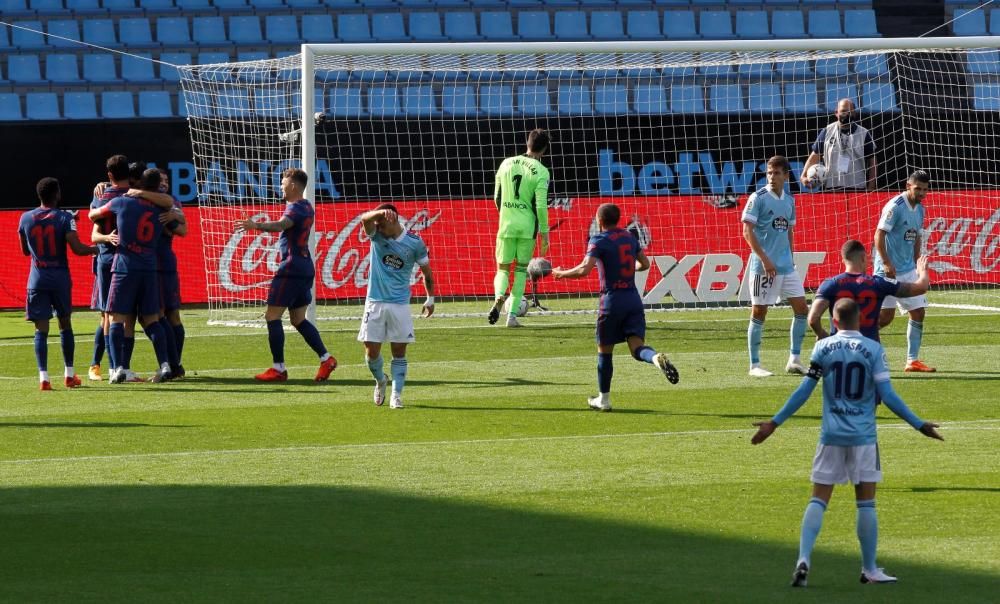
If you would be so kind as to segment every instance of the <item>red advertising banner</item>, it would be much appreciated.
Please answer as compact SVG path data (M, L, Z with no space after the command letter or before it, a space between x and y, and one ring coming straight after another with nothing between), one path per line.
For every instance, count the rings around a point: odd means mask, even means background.
M702 302L730 299L739 288L748 251L739 217L745 198L732 208L717 207L716 200L697 196L557 199L550 208L551 244L550 259L555 266L572 267L582 259L598 205L607 201L619 204L623 211L622 225L637 233L654 265L640 282L648 303L655 303L667 295L679 301ZM277 261L276 234L259 232L234 234L232 222L247 215L277 220L278 210L247 206L187 208L189 235L175 242L185 303L205 303L210 299L262 301ZM439 296L491 295L496 212L492 200L463 201L397 202L397 206L412 231L420 233L429 247ZM1000 284L1000 191L942 191L928 195L923 249L931 255L933 284ZM857 238L870 248L881 208L890 196L879 194L801 194L796 196L797 221L794 230L798 267L808 287L816 287L823 278L842 271L838 250L847 238ZM317 206L317 298L322 299L364 298L369 267L368 242L360 223L360 216L375 204L337 203ZM0 271L0 308L23 307L29 260L22 257L14 233L21 212L0 212L0 229L6 236L9 262ZM88 306L93 280L90 258L71 257L74 305ZM542 280L541 292L596 292L596 276L576 281ZM92 225L83 217L78 226L82 241L88 241Z

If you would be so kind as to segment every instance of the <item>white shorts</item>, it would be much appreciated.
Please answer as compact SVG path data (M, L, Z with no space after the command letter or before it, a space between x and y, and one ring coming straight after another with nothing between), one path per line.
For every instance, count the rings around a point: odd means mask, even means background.
M919 295L905 298L899 298L892 296L887 296L884 300L882 309L898 307L900 314L905 314L910 311L927 307L928 303L926 295ZM896 280L901 283L912 283L918 281L918 276L916 270L912 270L902 274L897 274Z
M771 306L782 300L805 296L803 284L797 272L783 275L776 275L772 278L768 278L765 274L751 274L749 280L750 284L751 302L753 306Z
M370 342L411 343L415 341L412 318L409 305L366 300L362 321L357 340L361 342Z
M868 482L876 483L881 482L882 476L878 448L877 444L854 446L841 446L818 444L814 458L811 479L813 483L826 485Z

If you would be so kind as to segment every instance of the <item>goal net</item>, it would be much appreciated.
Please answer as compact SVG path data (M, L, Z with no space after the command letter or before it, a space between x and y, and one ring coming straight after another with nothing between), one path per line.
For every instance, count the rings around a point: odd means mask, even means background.
M922 243L932 259L933 302L1000 308L1000 155L1000 66L995 48L956 48L996 41L957 39L645 43L440 44L304 46L302 54L274 60L180 67L197 172L211 321L250 322L260 319L270 277L277 263L276 233L233 234L233 221L247 216L277 220L283 211L279 186L281 170L307 162L315 205L316 312L319 318L357 315L366 290L370 258L359 216L381 202L395 203L408 227L428 242L442 312L483 312L492 296L496 210L493 200L495 170L504 158L524 152L526 133L537 126L551 131L549 215L552 265L573 266L583 258L597 206L607 201L621 205L624 225L638 236L654 266L637 277L647 305L734 306L749 298L743 281L748 253L739 216L748 194L765 185L765 160L784 154L793 166L788 191L796 196L795 246L798 268L808 289L842 270L838 252L845 239L857 238L870 248L882 205L902 190L911 170L926 169L932 179ZM827 167L828 178L860 170L860 178L845 188L802 185L800 175L822 129L825 133L841 98L856 106L851 127L834 130L845 164ZM592 309L597 278L556 282L550 276L534 283L545 304L564 311ZM423 294L416 274L413 293Z

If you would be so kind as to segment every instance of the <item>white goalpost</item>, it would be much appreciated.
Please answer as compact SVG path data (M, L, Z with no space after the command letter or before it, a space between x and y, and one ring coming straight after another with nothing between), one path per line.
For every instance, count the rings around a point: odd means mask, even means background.
M572 266L583 257L596 206L609 200L621 205L628 226L642 241L654 267L638 281L649 306L715 307L741 304L747 248L741 237L740 212L747 195L762 185L767 157L778 154L789 157L798 218L796 233L797 266L809 288L840 270L839 248L846 239L857 238L870 248L882 204L902 189L911 170L926 169L932 177L923 242L932 260L933 302L1000 309L1000 112L1000 66L996 38L928 38L914 39L770 40L747 41L304 45L299 55L265 61L180 67L198 178L211 322L252 323L260 320L270 275L276 265L276 234L232 234L232 220L247 215L277 219L283 208L277 183L284 167L309 166L309 198L317 204L313 250L317 268L315 314L320 319L356 316L367 285L368 247L357 217L380 202L394 203L410 229L419 232L430 248L443 313L484 313L491 297L496 211L492 201L494 171L505 157L523 153L526 133L537 126L551 130L553 145L546 162L552 174L549 201L553 265ZM797 181L819 131L831 123L836 102L845 97L857 106L857 123L872 136L864 163L875 162L874 190L808 188ZM596 283L541 280L535 284L546 305L564 313L593 308Z

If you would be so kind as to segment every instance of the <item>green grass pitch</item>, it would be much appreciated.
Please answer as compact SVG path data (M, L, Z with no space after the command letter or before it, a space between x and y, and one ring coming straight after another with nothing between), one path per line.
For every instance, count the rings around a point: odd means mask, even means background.
M878 490L879 564L901 579L897 585L861 586L852 490L837 488L815 551L808 589L789 589L819 423L820 393L764 445L751 447L752 421L771 417L799 381L791 375L756 381L746 375L746 310L651 313L648 343L670 353L681 374L681 384L672 387L654 367L633 361L623 349L615 356L614 413L588 411L585 398L596 391L592 316L529 316L522 331L488 327L483 319L438 318L418 321L402 411L374 407L356 322L324 321L320 330L341 365L327 384L312 383L316 359L294 331L286 335L291 381L279 385L255 384L250 377L270 363L264 330L207 326L202 311L187 312L186 380L165 385L88 383L74 391L38 392L29 325L15 312L0 317L0 601L149 602L405 601L410 602L977 602L996 601L1000 575L1000 315L931 308L921 357L940 368L935 375L902 374L906 320L897 320L885 333L896 388L921 417L942 423L943 444L923 437L881 408L880 439L885 479ZM764 365L782 369L791 311L774 309L765 328ZM95 316L75 314L77 372L85 376ZM153 367L149 342L139 335L133 367L148 374ZM49 344L51 374L62 373L57 336Z

